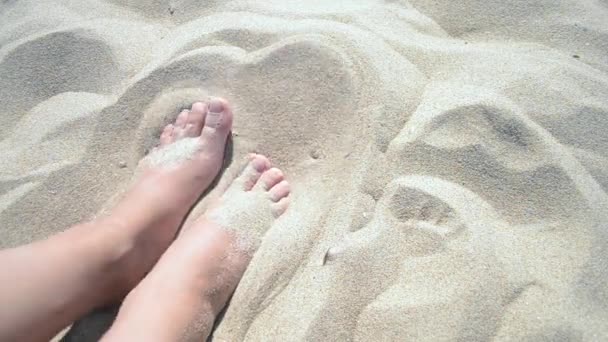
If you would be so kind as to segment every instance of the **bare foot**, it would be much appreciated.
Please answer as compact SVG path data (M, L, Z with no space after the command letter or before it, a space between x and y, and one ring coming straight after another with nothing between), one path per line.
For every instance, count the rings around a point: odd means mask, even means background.
M178 116L175 123L167 125L160 136L160 145L139 163L137 180L108 217L103 218L105 225L116 230L113 239L107 239L107 243L115 245L115 263L126 276L118 293L126 294L152 267L173 240L180 225L191 208L206 188L210 185L222 166L225 144L232 125L233 114L227 102L216 97L207 103L197 102L192 105L191 110L184 110Z
M222 309L236 287L267 229L273 224L274 220L283 214L289 205L290 188L281 171L270 167L270 163L264 156L252 155L247 167L228 189L219 201L191 226L185 229L162 257L154 268L126 298L114 324L105 337L106 340L161 340L165 341L204 340L209 334L216 316Z

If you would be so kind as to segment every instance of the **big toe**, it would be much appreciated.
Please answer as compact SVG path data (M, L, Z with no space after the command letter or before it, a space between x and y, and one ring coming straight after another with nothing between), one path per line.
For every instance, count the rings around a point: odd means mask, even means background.
M201 139L206 146L213 149L223 150L228 136L232 127L233 114L229 104L225 99L219 98L212 98L208 103L207 112L201 134Z

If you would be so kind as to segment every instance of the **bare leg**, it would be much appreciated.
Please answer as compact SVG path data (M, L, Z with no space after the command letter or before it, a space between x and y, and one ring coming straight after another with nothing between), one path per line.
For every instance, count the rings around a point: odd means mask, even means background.
M216 316L222 309L239 282L261 239L268 228L287 209L290 189L280 170L270 167L269 161L264 156L254 155L248 166L233 183L216 205L189 227L184 230L142 282L127 296L110 331L104 336L104 340L165 341L204 341L209 334Z
M76 319L97 307L109 304L122 298L144 277L173 240L178 228L188 211L217 174L222 164L225 143L232 124L232 114L225 100L215 99L207 103L194 103L190 111L181 112L174 125L168 125L162 133L160 147L140 163L141 173L131 189L107 217L73 227L46 240L11 249L0 251L0 341L47 340ZM187 159L177 157L186 152L190 153Z

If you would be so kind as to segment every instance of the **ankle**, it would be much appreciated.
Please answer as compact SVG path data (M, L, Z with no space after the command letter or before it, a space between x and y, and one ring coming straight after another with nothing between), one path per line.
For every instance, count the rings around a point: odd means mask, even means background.
M158 256L152 255L151 248L134 236L125 225L125 222L112 217L103 218L91 223L91 229L95 232L91 236L90 248L95 251L98 260L99 272L103 277L100 281L105 284L108 293L110 293L110 301L114 301L122 299L143 277L155 261ZM161 255L157 251L155 254Z
M109 253L109 261L116 267L135 280L128 282L139 281L152 267L168 247L174 239L186 210L175 210L174 215L167 215L161 216L154 214L158 211L153 208L146 208L142 210L134 210L128 206L119 205L108 216L100 220L100 224L107 233L107 239L112 242Z

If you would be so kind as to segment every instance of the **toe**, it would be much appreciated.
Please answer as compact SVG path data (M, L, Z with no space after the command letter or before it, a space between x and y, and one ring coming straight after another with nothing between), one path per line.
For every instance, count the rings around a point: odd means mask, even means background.
M285 180L282 180L271 188L268 192L272 201L277 202L278 202L282 199L288 196L290 192L290 187L289 183Z
M173 131L174 127L172 124L168 124L170 125L165 126L160 136L160 145L163 146L167 145L173 142Z
M271 189L275 185L282 181L284 177L282 171L277 168L272 168L262 174L259 181L257 183L255 187L263 191L267 191Z
M185 129L188 119L188 115L189 111L188 109L185 109L181 111L177 117L175 123L175 127L179 129Z
M272 204L272 211L275 217L279 217L280 216L286 211L289 206L291 200L290 197L283 197L282 199L277 202Z
M180 139L186 136L186 127L188 119L189 114L189 110L185 109L179 113L179 114L176 119L174 126L173 134L174 136L174 140Z
M185 135L189 137L195 137L200 135L208 110L208 104L201 102L195 102L192 106L190 111L187 116L185 128Z
M253 154L249 156L250 161L235 182L239 184L239 189L243 189L247 191L251 190L264 172L270 168L270 161L266 157L262 155Z
M225 99L219 98L212 98L208 103L208 111L205 118L201 136L204 144L212 150L218 150L223 151L226 143L226 141L232 126L233 114L229 104Z

